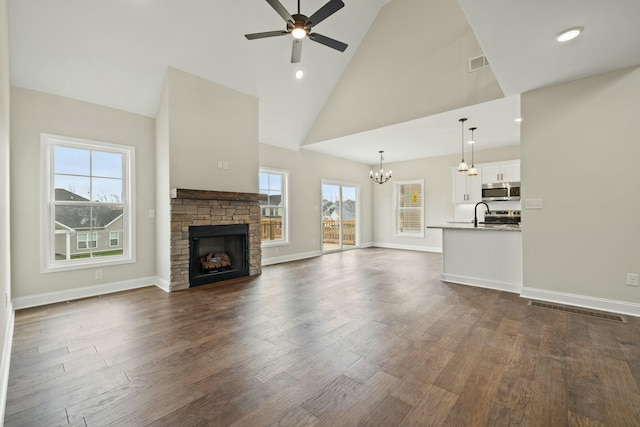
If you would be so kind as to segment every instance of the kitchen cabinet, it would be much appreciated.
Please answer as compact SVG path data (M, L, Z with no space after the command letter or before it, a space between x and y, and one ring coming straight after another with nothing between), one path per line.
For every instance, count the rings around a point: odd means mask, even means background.
M520 182L520 161L511 161L513 162L508 162L484 165L482 167L482 184L496 183L501 182Z
M452 168L454 186L453 187L454 192L453 197L453 203L475 203L481 201L481 181L479 176L472 177L465 174L458 173L456 168Z

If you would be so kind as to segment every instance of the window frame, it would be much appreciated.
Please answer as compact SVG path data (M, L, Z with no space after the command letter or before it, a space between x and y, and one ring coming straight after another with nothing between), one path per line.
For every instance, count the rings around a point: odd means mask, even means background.
M120 245L120 233L117 231L109 231L109 247L116 247ZM116 244L112 244L113 239L114 240L116 240L117 243ZM112 236L112 234L114 234L116 235L115 239L110 236Z
M277 175L281 176L282 182L282 192L281 196L283 212L282 219L282 239L278 240L261 240L261 247L267 247L289 245L289 171L285 170L265 167L259 167L259 175L264 174ZM260 220L262 224L262 215L263 207L261 204L260 209ZM263 208L268 208L272 205L267 205ZM262 190L260 187L259 192Z
M425 238L425 212L424 179L412 179L414 180L393 181L394 188L393 193L393 212L392 216L393 220L393 235L397 237L404 237ZM400 187L404 185L416 185L416 184L420 185L421 199L422 204L413 208L420 208L420 232L405 232L399 231L398 224L399 219L398 215L401 209L398 205L398 201Z
M58 135L41 133L41 174L40 197L41 201L40 212L40 247L41 273L76 270L131 263L136 261L135 252L135 219L136 215L135 198L135 147L112 143ZM58 204L63 205L67 204L55 200L54 157L53 152L55 148L60 146L78 149L116 153L121 154L123 159L122 172L123 187L122 192L122 201L116 204L121 205L123 210L122 218L123 232L121 239L123 253L119 255L113 255L102 257L79 258L56 260L55 255L56 235L55 208ZM96 206L113 205L113 202L107 202L83 201L83 205ZM85 233L89 236L91 232L96 232L96 247L98 230L78 230L78 234ZM86 240L89 246L92 240Z
M86 232L78 232L76 235L76 250L87 250L91 248L98 248L98 236L96 231L88 231ZM81 242L87 245L82 249L80 246ZM86 238L82 240L79 237L83 234ZM89 244L91 241L91 245Z

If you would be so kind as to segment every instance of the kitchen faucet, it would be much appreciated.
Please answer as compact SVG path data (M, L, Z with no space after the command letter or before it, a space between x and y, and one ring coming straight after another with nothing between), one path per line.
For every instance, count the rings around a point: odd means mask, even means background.
M485 214L489 214L490 213L490 209L487 203L483 202L479 202L475 205L474 210L474 226L476 229L478 225L477 214L477 209L478 205L482 204L486 206L486 210Z

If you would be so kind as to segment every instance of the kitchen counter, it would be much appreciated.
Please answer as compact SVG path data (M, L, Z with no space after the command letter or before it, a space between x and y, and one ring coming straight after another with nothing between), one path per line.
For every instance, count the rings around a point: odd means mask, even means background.
M520 232L522 228L518 225L506 224L479 224L477 228L471 223L457 223L448 223L443 225L439 225L427 226L427 228L436 229L451 229L462 230L485 231L497 231Z
M450 223L442 225L427 226L432 229L442 229L443 235L443 269L441 280L448 282L481 287L516 293L520 293L522 286L522 236L520 227L513 225L480 225L476 228L472 223Z

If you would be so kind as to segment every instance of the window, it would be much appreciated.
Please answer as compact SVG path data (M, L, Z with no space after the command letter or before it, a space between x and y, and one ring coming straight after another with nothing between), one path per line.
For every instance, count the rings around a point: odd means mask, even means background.
M97 248L97 235L96 231L91 233L77 233L77 249L80 250L91 248Z
M424 185L424 180L413 180L409 181L394 181L395 201L395 235L401 236L424 237L424 227L423 223L424 215L423 189Z
M110 231L109 234L110 247L114 247L119 246L119 232L117 231Z
M42 164L41 208L41 272L66 270L116 264L134 261L134 245L133 220L135 216L132 190L133 182L134 148L120 145L45 134L41 135Z
M259 172L259 194L268 196L266 200L261 200L261 236L263 246L288 243L288 225L287 221L288 207L287 195L288 191L288 172L278 170L261 168Z

